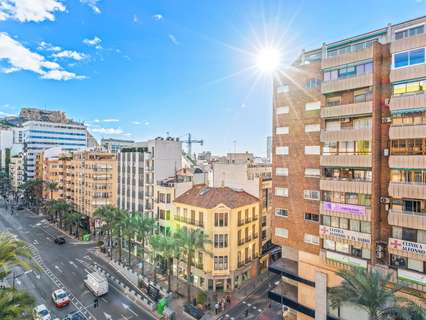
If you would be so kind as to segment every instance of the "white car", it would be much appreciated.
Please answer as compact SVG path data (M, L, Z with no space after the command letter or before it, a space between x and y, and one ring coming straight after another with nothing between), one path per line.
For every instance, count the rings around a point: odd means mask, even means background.
M57 308L61 308L68 305L71 302L68 294L62 289L57 289L59 290L55 290L52 294L52 300Z
M33 319L34 320L51 320L51 315L49 311L44 304L41 304L34 308L32 313Z

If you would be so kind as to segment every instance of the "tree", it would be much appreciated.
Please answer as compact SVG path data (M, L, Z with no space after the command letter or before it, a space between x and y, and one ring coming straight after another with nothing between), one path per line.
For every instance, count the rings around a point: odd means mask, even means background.
M0 233L0 279L5 278L10 272L10 266L20 266L25 269L29 269L30 265L28 261L31 257L31 252L26 246L24 242L18 240L12 235L8 233Z
M116 217L116 215L115 208L110 205L103 205L96 209L94 213L94 216L102 220L102 225L101 227L102 231L107 233L108 238L109 254L112 259L112 246L113 228L115 223Z
M58 190L59 186L57 182L49 181L45 181L45 185L48 192L49 190L50 196L50 200L53 200L53 192Z
M426 308L417 305L414 303L396 294L405 288L404 284L393 284L390 282L391 274L389 273L385 276L376 271L369 271L359 268L354 268L350 270L343 270L336 272L343 280L339 286L330 289L329 295L332 308L336 308L345 303L356 305L367 311L370 320L386 320L391 319L410 320L425 319L426 315Z
M186 259L186 264L187 272L186 270L187 280L187 299L188 303L191 303L191 267L193 264L193 258L196 251L202 251L209 254L205 249L205 245L211 242L201 229L192 229L182 228L177 231L176 236L185 255Z
M75 234L78 239L79 237L79 225L81 221L82 215L79 213L75 211L70 211L65 214L64 219L65 225L66 223L69 227L69 233L72 234L73 232L73 226L75 226Z
M39 206L41 202L42 190L43 184L43 180L39 179L33 179L27 181L23 184L20 187L23 192L24 198L31 205L36 207L38 213Z
M114 208L113 212L114 218L113 216L112 227L112 234L116 236L118 239L119 263L123 262L122 261L122 257L123 235L123 231L126 226L125 225L125 220L128 215L127 211L122 210L117 208Z
M147 243L149 238L152 234L154 227L155 223L154 219L153 219L148 216L141 213L135 213L135 221L137 230L137 234L138 236L141 240L141 249L142 267L141 274L144 275L145 267L145 246Z
M128 262L129 268L131 265L131 254L132 242L134 238L138 231L138 218L137 214L133 213L127 213L126 211L124 218L122 222L122 232L123 238L127 238L128 250Z
M62 228L63 228L63 222L64 216L70 212L72 208L71 209L71 205L64 200L63 199L59 199L54 202L53 209L56 215L57 220L59 217L59 227Z
M35 302L34 298L30 296L27 292L19 291L12 289L0 289L0 319L4 320L27 319L32 319L31 311L34 306Z
M173 258L177 257L179 249L178 242L176 238L166 235L156 235L152 237L150 242L153 250L156 253L167 262L168 276L168 291L171 291L171 279L173 275ZM154 269L155 267L155 262L157 257L154 256Z

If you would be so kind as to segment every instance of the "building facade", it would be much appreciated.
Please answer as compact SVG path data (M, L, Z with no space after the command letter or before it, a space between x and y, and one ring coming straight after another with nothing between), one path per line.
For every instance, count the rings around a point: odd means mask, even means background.
M424 121L426 112L425 87L426 71L425 56L426 36L425 29L426 17L422 17L328 44L324 43L321 48L303 53L290 70L284 70L274 85L273 116L273 242L282 246L282 260L269 270L285 275L280 287L269 292L271 297L285 300L291 306L291 313L299 319L326 319L326 317L367 319L366 314L352 306L343 306L339 311L328 308L327 289L336 285L341 281L335 274L335 270L357 266L392 274L393 281L408 280L411 287L421 293L426 293L426 229L423 220L426 216L425 203L425 140Z
M243 191L238 191L226 187L212 188L205 185L197 185L175 199L173 210L173 223L176 228L200 228L212 243L205 246L205 252L199 251L195 253L194 264L191 271L194 278L194 285L206 291L230 291L240 286L244 281L256 276L257 272L257 259L259 255L259 199ZM183 276L187 270L183 262L174 267L178 275Z
M144 142L139 142L125 147L117 154L118 164L118 193L117 206L121 209L127 210L131 212L143 212L155 219L154 210L155 188L156 182L172 176L182 167L182 144L178 139L168 138L166 139L158 138Z
M27 121L23 125L23 136L25 168L25 180L31 179L35 177L36 155L42 151L54 147L60 147L66 151L81 149L87 147L86 127L81 124L66 122Z
M14 192L18 191L19 186L24 182L24 161L23 154L19 154L11 157L9 167L9 172L11 187Z
M105 150L109 152L116 153L118 152L124 147L134 143L134 141L132 140L112 139L101 139L101 147L105 149Z

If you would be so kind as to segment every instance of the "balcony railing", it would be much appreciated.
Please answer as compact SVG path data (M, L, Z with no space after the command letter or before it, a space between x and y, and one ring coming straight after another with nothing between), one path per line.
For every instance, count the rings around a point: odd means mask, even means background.
M241 219L238 221L238 226L243 226L241 225L247 224L251 222L252 222L252 218L248 217L249 218ZM257 220L258 217L256 216L257 217L253 217L253 221Z
M204 222L202 221L197 220L186 217L180 216L174 216L174 220L176 220L176 221L192 225L200 227L204 227Z

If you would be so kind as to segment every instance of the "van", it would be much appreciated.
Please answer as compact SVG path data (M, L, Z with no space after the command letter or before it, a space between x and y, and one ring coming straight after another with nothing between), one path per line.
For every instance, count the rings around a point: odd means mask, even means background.
M104 295L108 292L108 282L107 278L103 275L97 272L95 272L87 274L87 278L84 281L84 282L86 286L94 295L98 297Z

